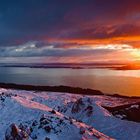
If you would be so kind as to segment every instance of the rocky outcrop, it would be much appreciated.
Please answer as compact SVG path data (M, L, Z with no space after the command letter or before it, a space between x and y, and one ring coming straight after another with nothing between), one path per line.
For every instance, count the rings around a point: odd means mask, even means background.
M7 130L6 131L5 136L5 140L28 140L29 139L29 135L24 128L20 128L15 124L11 124Z
M71 111L73 112L71 113L76 113L80 112L85 105L81 97L80 99L79 99L74 103Z
M113 107L110 107L102 106L113 114L111 115L115 115L114 116L123 120L133 121L138 122L140 122L140 101L139 103L131 104L122 105Z

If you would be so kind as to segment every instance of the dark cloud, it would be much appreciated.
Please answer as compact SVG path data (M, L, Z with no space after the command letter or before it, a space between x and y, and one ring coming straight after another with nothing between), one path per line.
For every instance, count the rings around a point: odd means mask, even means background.
M104 39L116 37L134 36L140 35L140 26L131 24L122 24L118 25L103 25L97 26L99 25L93 25L93 27L89 27L85 29L83 28L82 30L82 28L78 30L76 30L73 32L69 32L69 34L66 34L62 36L61 37L69 39Z
M19 0L4 0L0 2L0 46L4 46L17 45L30 41L34 41L35 40L40 41L51 38L58 39L77 39L75 38L84 39L98 39L114 37L123 36L140 35L140 25L139 21L140 5L140 1L138 0L93 0Z

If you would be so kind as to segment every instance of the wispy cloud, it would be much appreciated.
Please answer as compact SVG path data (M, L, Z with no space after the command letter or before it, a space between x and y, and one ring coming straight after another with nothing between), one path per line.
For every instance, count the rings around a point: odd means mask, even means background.
M128 45L111 44L109 45L93 45L89 46L83 45L72 46L68 48L63 48L63 43L61 47L59 43L58 45L60 46L58 48L56 43L54 46L53 44L47 45L47 44L44 46L36 45L36 42L29 42L31 43L22 44L24 45L14 46L4 47L0 47L0 57L35 57L40 56L40 57L44 56L65 57L74 56L76 57L81 56L98 55L103 55L111 53L118 51L126 50L128 49L132 49L132 47Z
M54 62L92 62L103 61L101 62L108 61L116 61L120 62L123 61L127 61L137 59L139 59L139 57L135 55L139 52L140 52L139 49L134 49L132 46L124 44L111 44L105 45L107 44L93 45L88 46L84 45L76 45L70 46L67 48L65 48L58 43L58 47L56 42L55 41L55 45L51 44L46 44L40 45L43 43L34 42L30 42L25 44L17 46L1 47L0 48L0 54L1 62L5 61L6 62L36 62L43 62L47 63Z

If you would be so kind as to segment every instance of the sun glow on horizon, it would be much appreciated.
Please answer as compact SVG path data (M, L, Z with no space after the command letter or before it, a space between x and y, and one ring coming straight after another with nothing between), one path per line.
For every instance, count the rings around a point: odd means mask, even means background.
M140 49L133 49L132 54L135 58L140 60Z

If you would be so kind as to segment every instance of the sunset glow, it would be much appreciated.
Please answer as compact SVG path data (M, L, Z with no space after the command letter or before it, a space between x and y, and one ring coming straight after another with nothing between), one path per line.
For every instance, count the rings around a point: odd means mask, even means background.
M83 1L70 2L62 0L54 0L55 2L50 1L29 3L28 2L16 3L18 2L9 3L10 7L8 9L6 3L0 4L0 27L2 28L0 36L0 58L1 56L0 62L17 62L21 63L23 62L28 63L32 62L47 63L52 63L56 62L61 63L71 62L74 63L107 62L119 62L123 63L134 62L140 60L140 15L140 1L136 0L130 1L126 0L120 1L122 0L112 1L113 0L101 1L95 0L91 1L81 0ZM28 5L24 10L22 7L22 5Z
M140 140L140 0L0 0L0 140Z
M140 49L133 49L132 54L136 59L140 60Z

